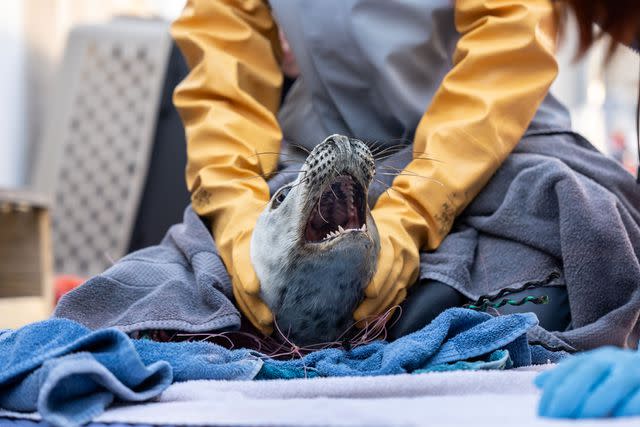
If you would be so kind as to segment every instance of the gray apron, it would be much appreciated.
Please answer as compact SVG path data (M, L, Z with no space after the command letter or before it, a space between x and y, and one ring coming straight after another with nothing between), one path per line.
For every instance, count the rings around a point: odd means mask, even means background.
M278 117L286 141L312 148L330 134L338 133L385 145L407 144L412 141L417 126L442 80L453 64L452 58L459 35L455 29L453 1L447 0L270 0L273 14L288 39L302 74L288 95ZM570 130L569 114L550 94L543 102L528 130Z

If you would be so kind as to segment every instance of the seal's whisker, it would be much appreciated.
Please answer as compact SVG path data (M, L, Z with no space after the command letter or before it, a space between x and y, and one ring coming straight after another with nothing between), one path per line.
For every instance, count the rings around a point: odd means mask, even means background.
M429 157L413 156L411 161L416 160L423 160L435 162L442 163L446 164L447 162L437 159L433 157ZM391 153L389 154L379 158L374 159L378 162L384 161L392 156L397 153Z
M294 157L285 153L277 152L255 152L254 154L248 157L248 158L252 158L257 156L266 155L272 155L288 157Z
M288 339L288 336L283 333L278 324L275 318L274 317L274 322L273 322L276 329L276 330L281 338L288 344L292 347L296 347L296 345Z
M341 348L350 349L365 345L379 339L387 339L387 329L397 322L397 318L389 325L389 319L394 315L396 310L403 310L397 305L388 309L380 315L368 317L364 320L366 325L348 340L343 339L350 331L357 327L357 323L352 323L336 340L299 346L292 342L275 321L274 325L277 335L281 341L277 341L271 337L266 336L261 340L249 333L232 331L218 334L179 334L180 337L192 337L196 338L200 336L211 339L221 337L230 340L228 335L249 337L257 346L257 350L263 353L265 357L282 359L283 358L299 359L303 360L305 355L315 351L331 348ZM313 372L314 368L306 366L303 361L303 367L305 374L309 371ZM236 344L229 342L231 349Z
M447 162L431 157L421 157L415 156L411 159L414 160L423 160L435 162L440 163L445 163Z
M300 164L301 166L305 163L298 161L300 160L292 159L287 159L283 160L280 160L279 163L282 164Z
M432 181L441 186L444 187L444 184L440 181L434 178L426 177L415 174L403 173L399 173L395 174L391 173L380 173L381 175L390 176L406 176L420 178L426 179L430 181Z
M274 345L275 349L272 348L270 356L272 354L276 354L279 352L284 348L286 343L281 341L279 342L274 339L270 337L268 337L270 342L272 341Z
M351 341L352 346L355 347L369 343L377 339L386 339L387 335L387 324L388 320L393 314L395 310L400 308L398 305L391 307L381 315L375 316L371 316L372 321L370 322L368 317L364 319L365 325Z
M324 222L328 224L330 222L326 220L322 214L321 209L321 205L322 204L318 203L318 213L321 218Z
M298 174L302 173L306 174L308 172L304 170L291 171L283 170L279 171L277 171L272 174L258 174L246 177L238 178L236 178L230 182L249 180L250 179L262 178L266 180L270 179L280 174Z
M398 153L407 147L403 146L392 146L384 149L378 152L374 155L374 159L377 161L381 161L393 155Z
M411 160L425 160L433 162L446 163L445 161L434 158L436 157L422 156L418 156L418 154L426 154L421 151L411 151ZM377 163L383 162L403 150L399 150L397 151L391 152L384 155L377 154L373 157Z
M329 185L329 187L334 196L336 200L339 200L339 198L336 194L331 185ZM332 164L331 165L332 169L334 170L337 175L339 175L340 174L336 167Z
M394 314L395 310L398 310L398 314L396 317L388 327L392 327L399 321L402 316L403 311L402 306L398 305L394 306L389 309L392 310L392 314Z
M403 146L404 145L388 145L386 146L381 146L381 150L378 151L377 154L378 155L384 154L385 152L394 151L399 151L407 147Z
M312 154L311 153L311 150L299 143L294 142L287 139L286 144L298 148L302 150L308 155Z
M428 177L417 173L408 169L402 169L395 167L387 165L383 166L380 166L379 169L381 170L394 171L400 174L411 174L417 176L417 177L428 178Z
M309 178L306 177L306 175L296 184L291 185L291 188L294 188L300 185L308 182Z
M334 196L336 200L339 200L339 197L338 197L333 189L334 188L330 185L329 187Z
M367 140L363 140L364 144L365 143L372 153L378 150L380 146L380 144L378 140L372 140L374 141Z
M381 180L377 178L374 177L373 179L380 184L385 187L385 190L384 190L388 197L391 197L388 192L388 191L391 187Z
M403 198L404 200L405 196L402 193L392 186L387 185L386 183L377 178L374 178L375 181L386 187L385 193L386 193L388 197L391 197L389 193L388 194L388 190L392 190L395 194L397 194ZM390 174L393 176L395 176L395 174Z
M375 159L375 153L386 147L379 141L377 140L370 141L368 140L363 140L363 141L367 146L370 150Z
M238 178L237 178L231 181L232 182L248 180L253 179L259 178L266 179L265 175L259 174L251 176L248 177Z
M276 320L274 318L274 325L279 334L286 342L290 347L290 351L282 355L284 356L289 354L292 358L297 357L302 361L305 378L307 378L307 372L308 368L304 362L304 358L300 348L296 344L289 340L288 335L290 332L290 327L289 327L287 335L283 335L282 331L278 325Z

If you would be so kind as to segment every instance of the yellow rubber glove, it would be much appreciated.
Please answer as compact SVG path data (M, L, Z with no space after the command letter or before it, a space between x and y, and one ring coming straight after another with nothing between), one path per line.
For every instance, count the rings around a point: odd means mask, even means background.
M269 199L269 190L265 180L259 177L272 173L277 165L277 156L256 154L278 152L282 136L275 115L279 105L282 76L278 63L279 51L278 30L265 2L257 0L190 0L179 18L173 23L171 31L190 67L190 75L175 89L174 100L186 128L188 160L186 173L188 186L192 194L192 206L198 214L210 220L214 239L225 265L231 276L237 305L256 327L266 334L271 333L272 313L259 297L259 283L250 260L250 238L258 217Z
M557 74L557 65L554 55L556 30L552 3L548 0L456 0L455 5L455 24L461 35L454 56L454 66L446 76L417 128L414 141L414 159L393 183L393 189L382 195L372 211L381 239L381 250L376 274L366 290L366 298L353 314L356 321L381 313L389 307L401 302L406 297L406 287L414 284L419 272L419 250L435 250L449 231L455 218L478 193L520 140Z

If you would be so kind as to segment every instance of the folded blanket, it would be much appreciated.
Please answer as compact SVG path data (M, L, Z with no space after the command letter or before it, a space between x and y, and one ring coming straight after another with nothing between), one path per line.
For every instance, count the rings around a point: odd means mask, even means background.
M534 282L566 286L572 320L569 330L550 333L540 328L531 331L530 339L552 347L582 350L608 345L636 347L640 335L640 187L632 176L613 160L604 156L578 135L571 133L557 134L530 134L522 140L485 188L459 217L452 232L436 252L422 254L421 277L443 282L457 289L473 300L485 295L491 296L506 288L521 289L528 283Z
M64 296L57 305L54 316L72 319L92 329L115 327L127 333L148 330L177 330L187 332L207 332L221 330L234 330L240 328L240 314L231 301L232 292L230 279L213 241L211 234L189 206L185 211L183 222L171 227L162 242L158 245L135 252L123 258L101 275L96 276Z
M238 380L315 377L373 376L454 369L500 369L508 365L516 367L559 360L564 354L550 352L539 347L530 347L525 336L538 322L532 314L518 314L496 317L466 309L449 309L423 329L390 343L378 341L349 350L329 349L318 351L296 360L278 361L248 350L229 350L218 345L202 342L162 343L146 340L131 340L126 334L113 328L94 331L67 319L54 319L26 326L16 331L6 331L0 335L0 408L23 412L38 411L44 419L58 426L70 426L89 421L116 400L128 402L137 402L154 398L172 382L202 379ZM487 361L470 361L487 355Z

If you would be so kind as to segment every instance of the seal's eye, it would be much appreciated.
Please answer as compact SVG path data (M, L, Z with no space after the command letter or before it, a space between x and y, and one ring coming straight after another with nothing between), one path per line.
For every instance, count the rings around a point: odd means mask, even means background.
M292 187L288 186L284 187L277 191L273 198L272 197L271 209L275 209L277 208L283 203Z

